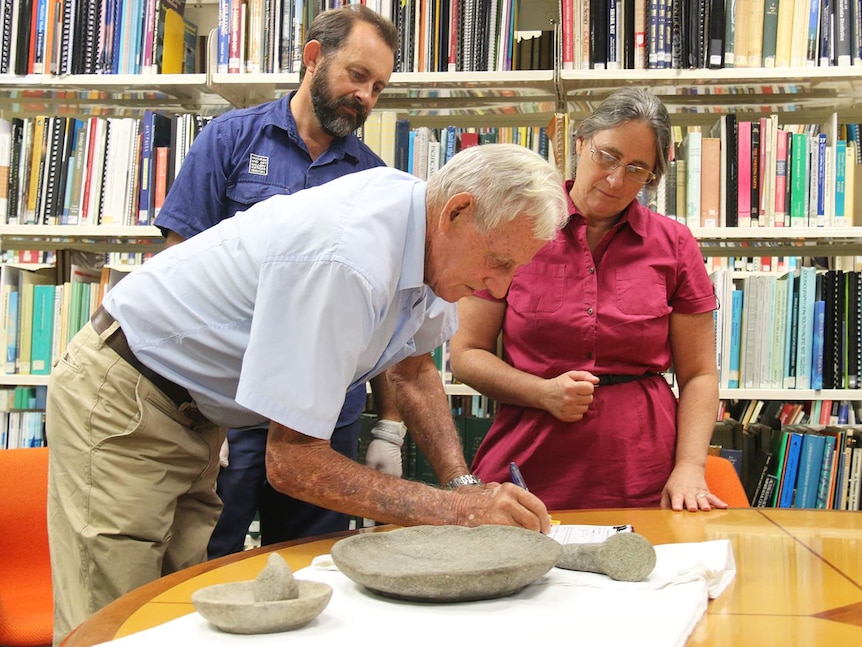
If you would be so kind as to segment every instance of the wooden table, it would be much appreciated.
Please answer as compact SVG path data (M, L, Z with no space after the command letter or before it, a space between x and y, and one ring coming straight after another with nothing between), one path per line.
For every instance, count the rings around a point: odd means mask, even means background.
M652 509L605 510L559 512L552 515L563 523L612 525L630 523L654 544L702 541L727 538L732 543L737 569L735 581L710 606L691 636L688 646L827 646L862 645L862 513L829 511L756 508L692 513ZM148 584L120 598L85 622L63 643L63 647L88 646L140 631L194 611L189 598L194 590L214 583L254 579L265 565L267 553L277 549L295 571L309 565L313 557L329 552L332 543L348 532L297 542L289 542L233 555L193 567ZM387 526L369 531L386 531Z

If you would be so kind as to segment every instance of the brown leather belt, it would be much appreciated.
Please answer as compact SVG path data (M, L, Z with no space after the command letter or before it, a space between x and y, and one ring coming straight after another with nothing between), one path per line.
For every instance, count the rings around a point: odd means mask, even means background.
M194 402L187 389L174 383L153 371L141 363L135 356L129 346L124 332L118 327L114 333L105 340L106 344L124 360L138 371L166 395L179 407L184 404ZM101 334L111 326L116 320L100 305L91 318L91 323L96 332Z
M599 385L611 385L625 383L642 379L654 377L660 375L659 373L650 372L648 373L635 375L627 374L607 374L598 376L599 378Z

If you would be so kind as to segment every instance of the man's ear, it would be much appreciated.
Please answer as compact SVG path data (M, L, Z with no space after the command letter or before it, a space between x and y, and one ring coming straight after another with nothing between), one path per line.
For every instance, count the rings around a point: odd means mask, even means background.
M468 192L463 192L450 197L443 210L439 225L443 232L448 231L455 223L458 219L471 214L475 203L474 197Z
M303 51L303 61L306 67L306 71L314 72L319 64L322 54L322 50L320 42L316 40L310 40L305 44Z

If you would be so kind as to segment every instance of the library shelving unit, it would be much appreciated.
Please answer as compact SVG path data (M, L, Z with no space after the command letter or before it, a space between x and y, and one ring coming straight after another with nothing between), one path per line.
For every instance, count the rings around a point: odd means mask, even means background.
M562 70L557 52L553 71L394 73L376 108L394 111L411 121L411 125L437 127L454 124L466 127L497 125L544 126L562 111L574 122L588 114L602 99L617 88L634 85L647 86L663 99L676 125L710 126L722 113L735 112L742 118L774 113L792 123L821 123L837 112L839 122L862 122L862 75L857 67L750 68L674 70ZM194 74L164 75L0 75L0 118L45 114L77 116L138 116L146 109L212 115L274 99L299 87L299 74L218 74L213 63L214 38L212 34L204 72ZM753 255L840 256L862 255L862 227L842 228L726 228L693 230L707 256L724 256ZM126 250L155 251L163 244L156 227L0 225L0 249L80 249L97 252ZM721 392L722 397L745 397L806 399L829 398L860 399L862 391L733 390ZM217 27L217 0L203 0L189 5L202 34ZM1 384L42 383L42 377L8 375L0 377ZM464 385L446 385L449 393L469 396L476 393ZM524 0L523 5L544 11L548 3L541 0Z

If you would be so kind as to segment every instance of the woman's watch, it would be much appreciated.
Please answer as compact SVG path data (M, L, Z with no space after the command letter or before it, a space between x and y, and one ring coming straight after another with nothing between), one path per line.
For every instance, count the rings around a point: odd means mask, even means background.
M459 476L452 479L445 485L446 489L452 490L464 485L483 485L483 482L476 476L472 474L464 474L466 475Z

